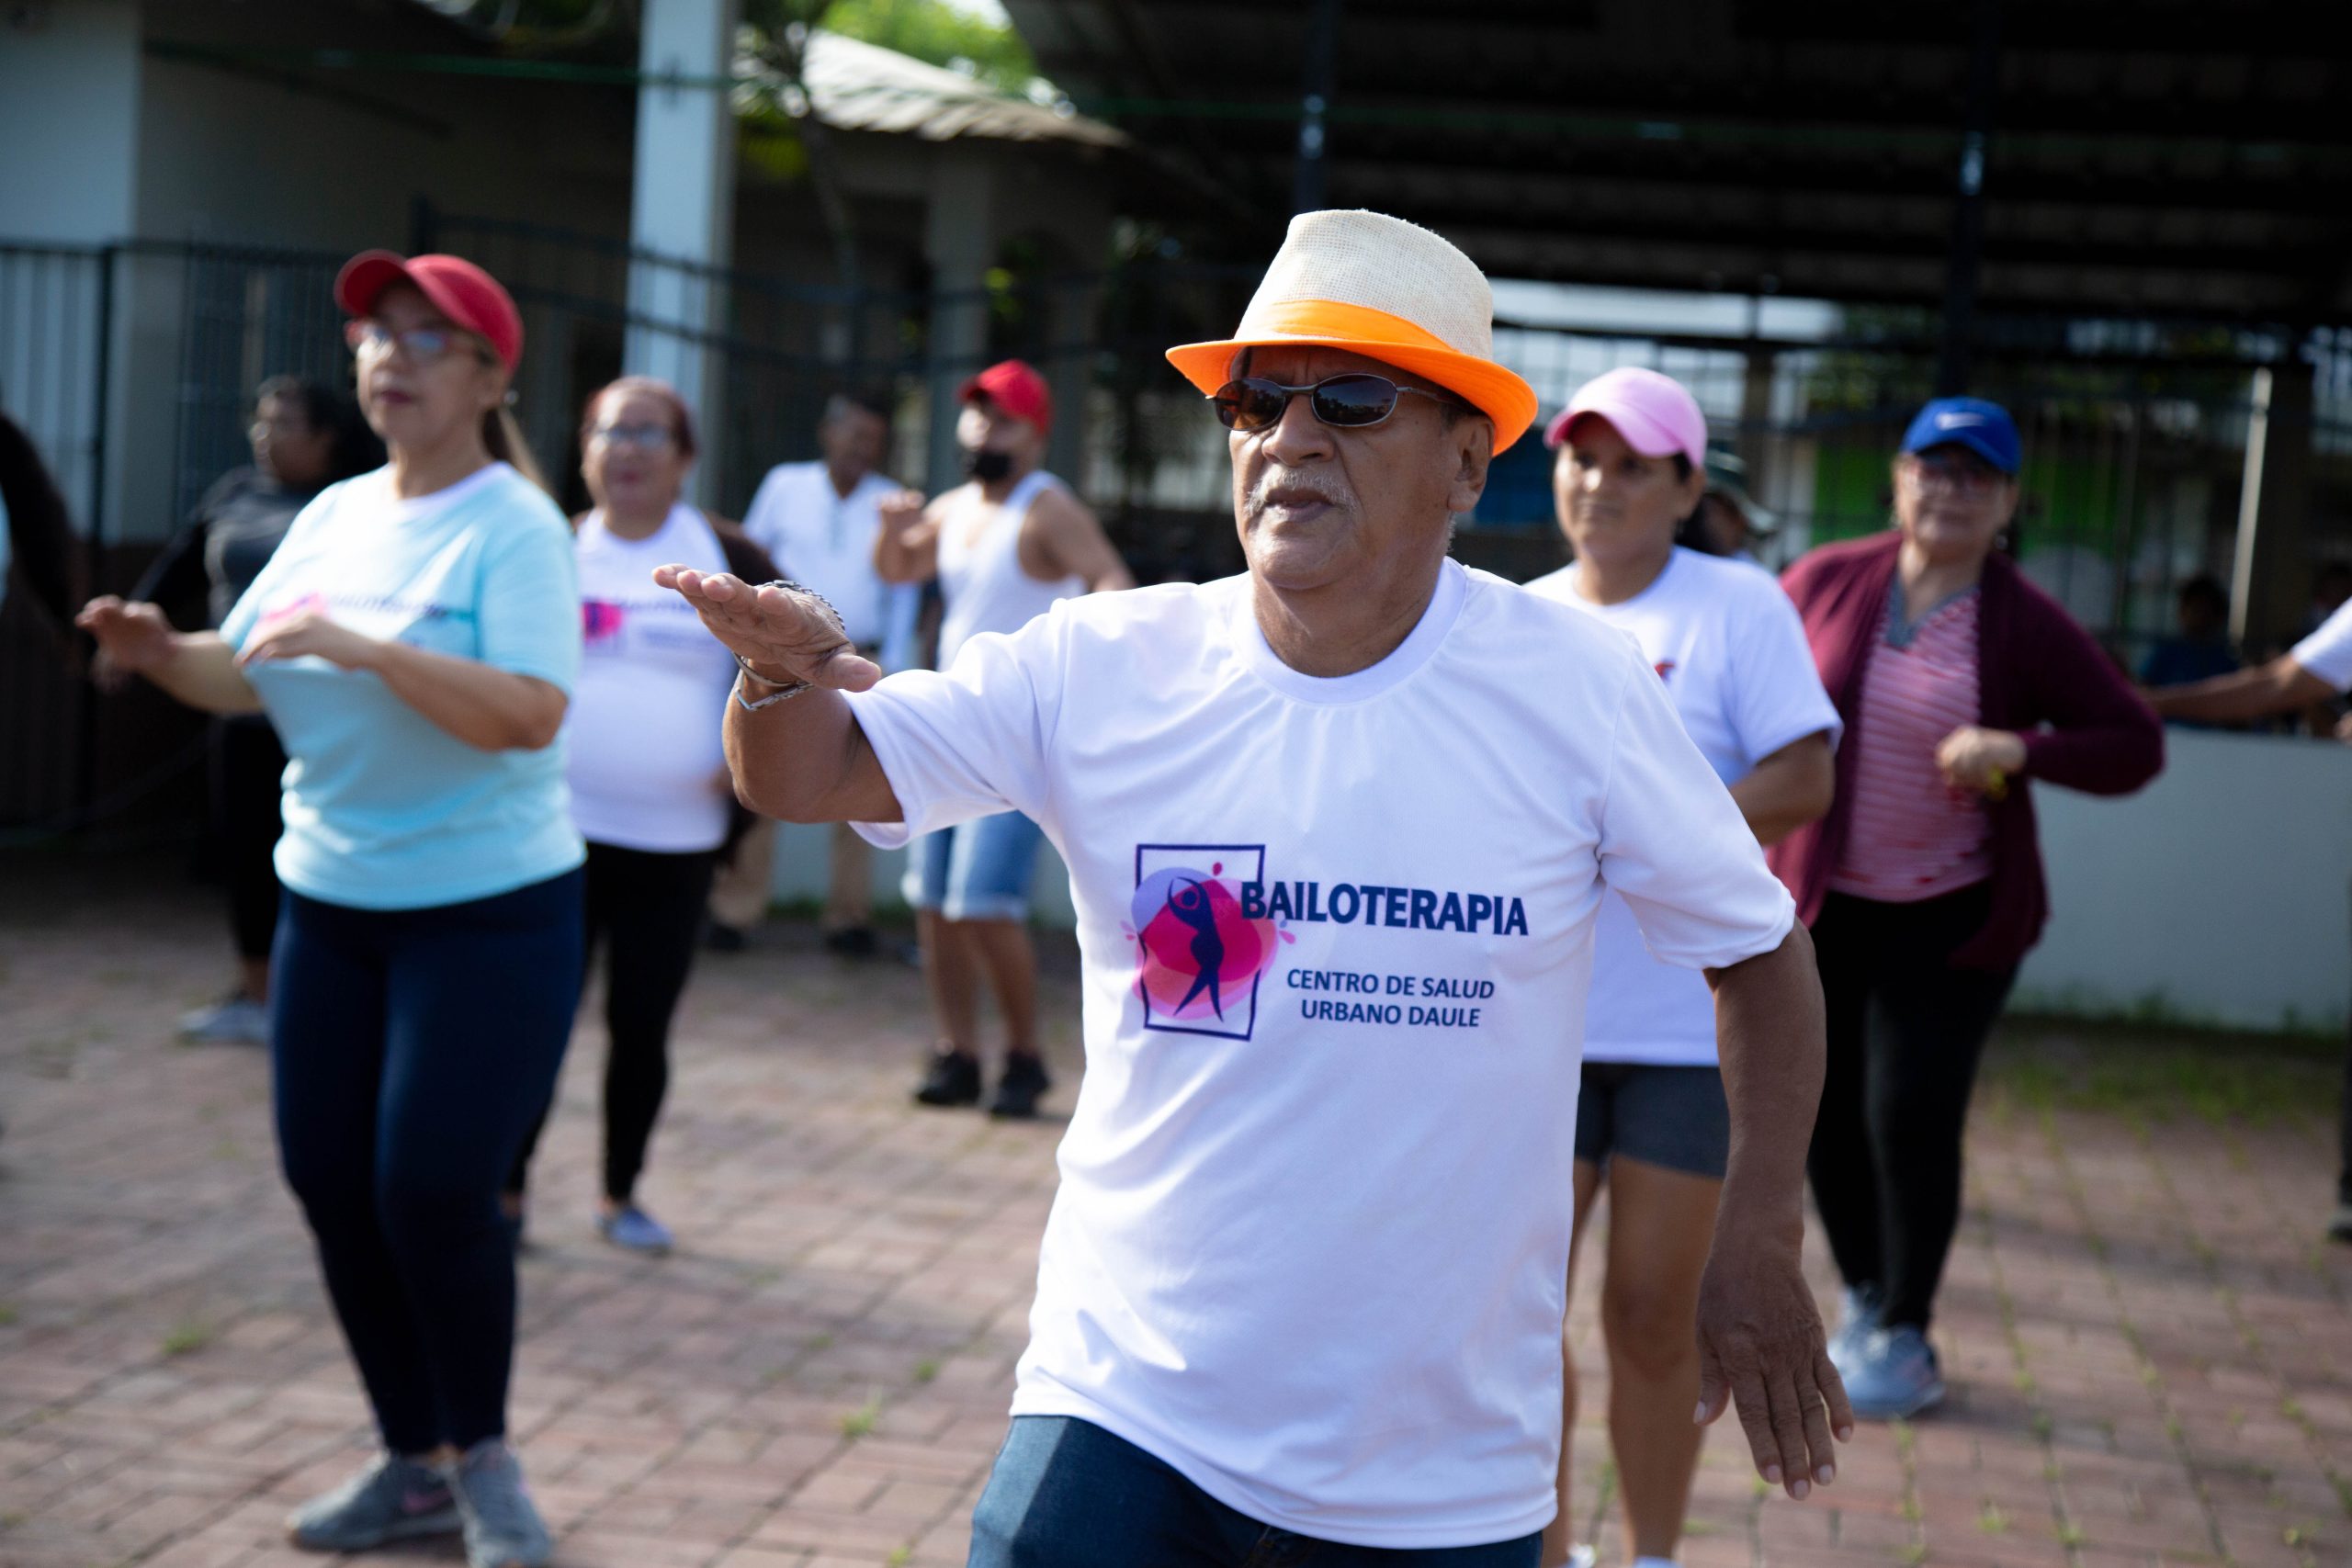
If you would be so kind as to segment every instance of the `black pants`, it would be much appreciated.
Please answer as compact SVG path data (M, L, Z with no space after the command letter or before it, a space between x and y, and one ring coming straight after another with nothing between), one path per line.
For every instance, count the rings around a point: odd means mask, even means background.
M283 829L281 814L282 776L288 761L269 721L254 715L217 719L211 727L209 761L213 824L228 886L233 935L239 957L254 962L269 957L279 913L281 889L274 870L273 853Z
M1981 929L1988 908L1989 889L1979 886L1915 904L1884 903L1831 894L1813 931L1828 1018L1826 1074L1808 1162L1811 1185L1836 1261L1847 1284L1881 1292L1884 1323L1926 1328L1961 1211L1962 1138L1973 1084L1984 1043L2008 993L2016 972L1954 968L1948 956Z
M272 1052L276 1118L282 1167L314 1233L326 1285L389 1449L414 1456L446 1442L466 1447L503 1432L514 1335L515 1278L512 1237L497 1205L500 1181L553 1084L571 1032L579 987L581 876L576 871L494 897L417 910L369 911L287 895L274 956Z
M587 846L583 986L601 944L606 951L605 1016L609 1038L603 1088L605 1195L616 1202L628 1202L641 1172L669 1080L668 1038L673 1013L690 973L717 861L715 851L663 854L593 842ZM552 1107L551 1098L535 1122L508 1179L508 1191L519 1195L527 1190L528 1168Z

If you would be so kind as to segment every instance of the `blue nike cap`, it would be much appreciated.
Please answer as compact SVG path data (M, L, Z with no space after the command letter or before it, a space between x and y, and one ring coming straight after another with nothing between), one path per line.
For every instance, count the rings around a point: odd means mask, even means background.
M1929 401L1917 415L1905 433L1900 451L1908 454L1944 445L1958 445L1969 449L2006 475L2015 476L2021 464L2020 436L2009 413L1997 403L1973 398L1946 398Z

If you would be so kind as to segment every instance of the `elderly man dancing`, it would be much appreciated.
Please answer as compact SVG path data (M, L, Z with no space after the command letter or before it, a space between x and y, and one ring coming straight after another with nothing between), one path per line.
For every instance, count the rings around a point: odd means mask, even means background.
M1553 1511L1578 1054L1600 895L1621 893L1657 956L1704 971L1714 990L1733 1142L1700 1312L1702 1420L1736 1402L1759 1472L1798 1498L1833 1475L1832 1435L1851 1422L1799 1263L1804 1155L1823 1066L1822 1002L1806 937L1745 824L1632 641L1589 617L1446 559L1450 529L1535 412L1532 390L1492 359L1490 291L1469 258L1425 230L1370 212L1299 216L1232 339L1170 351L1228 430L1244 576L1067 600L1015 635L974 637L949 670L877 677L818 600L796 589L662 569L744 666L726 734L739 787L760 810L798 821L854 820L878 844L1009 807L1037 819L1071 867L1083 964L1086 1077L1066 1140L1010 1432L974 1519L974 1565L1363 1563L1527 1568Z

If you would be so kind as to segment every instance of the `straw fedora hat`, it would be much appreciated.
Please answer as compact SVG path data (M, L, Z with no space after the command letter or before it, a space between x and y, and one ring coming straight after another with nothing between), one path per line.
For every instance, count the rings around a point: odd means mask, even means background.
M1232 338L1171 347L1166 356L1204 395L1212 395L1231 378L1233 359L1241 348L1296 344L1345 349L1384 361L1459 394L1494 421L1496 453L1509 447L1533 423L1538 400L1530 384L1492 358L1492 296L1485 276L1466 255L1441 236L1400 219L1367 210L1327 210L1297 214Z

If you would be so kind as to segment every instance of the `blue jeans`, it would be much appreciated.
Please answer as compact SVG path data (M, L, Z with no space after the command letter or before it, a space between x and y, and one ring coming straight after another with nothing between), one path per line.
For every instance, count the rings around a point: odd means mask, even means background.
M1020 813L1007 812L978 818L927 835L913 847L903 886L909 904L919 910L936 910L948 920L1025 919L1042 830Z
M1090 1423L1067 1416L1015 1416L974 1516L969 1568L1536 1568L1541 1535L1490 1545L1398 1551L1347 1545L1304 1537L1258 1522L1211 1497L1163 1461Z
M572 1025L582 966L582 874L578 870L504 894L466 903L407 910L363 910L286 894L275 948L272 1038L276 1121L282 1168L315 1236L325 1283L388 1448L407 1455L503 1435L514 1337L515 1275L513 1236L498 1205L501 1185L553 1087Z

